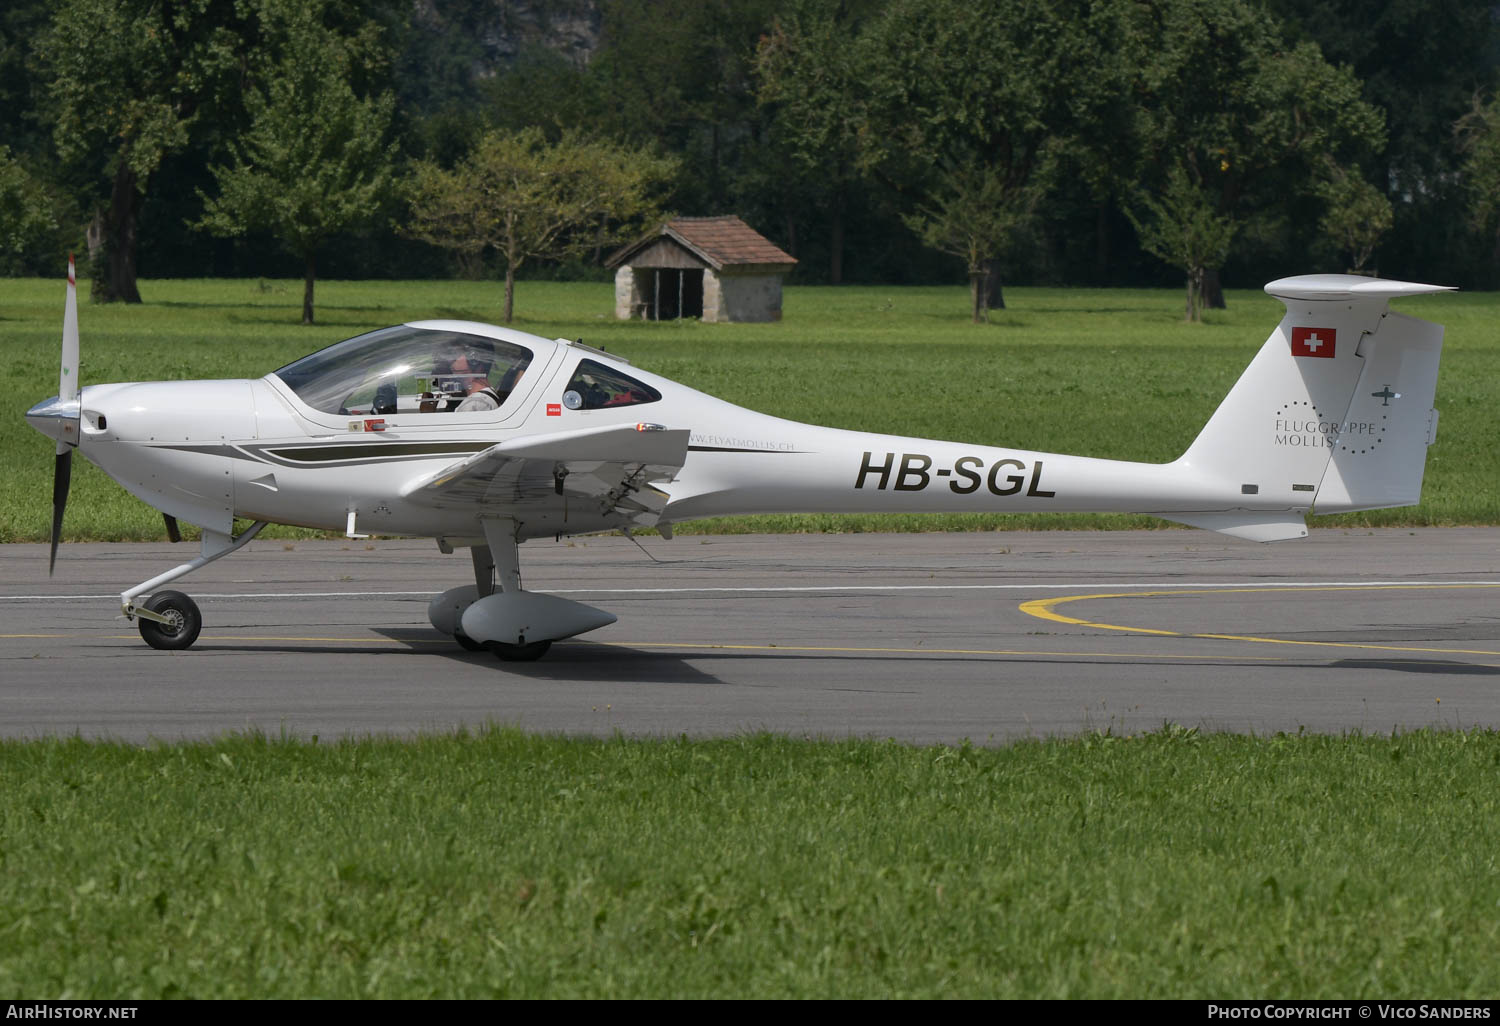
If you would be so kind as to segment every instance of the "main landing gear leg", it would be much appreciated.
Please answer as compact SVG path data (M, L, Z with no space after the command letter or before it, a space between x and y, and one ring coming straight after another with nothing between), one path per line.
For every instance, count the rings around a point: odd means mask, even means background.
M521 587L517 538L520 526L509 517L481 518L484 541L471 547L475 583L446 590L429 602L428 615L433 626L470 651L488 649L505 661L531 661L543 655L554 640L571 637L615 622L614 615L560 596L523 591Z
M256 536L266 525L267 521L256 521L236 538L207 528L203 530L199 557L121 593L122 610L127 619L138 619L140 633L147 643L157 649L176 650L189 648L198 637L202 624L201 615L195 603L185 594L174 591L154 592L159 586L175 580L242 547ZM140 597L148 594L150 598L138 603Z
M486 556L493 560L491 568L494 574L492 589L508 594L521 592L517 535L518 525L514 519L485 517L480 519L488 544L484 547ZM495 641L484 642L484 647L492 651L503 661L535 661L548 651L552 643L549 639L518 644ZM477 582L480 558L476 547L474 556ZM485 595L484 585L480 584L481 596Z
M489 545L475 545L470 549L473 566L476 594L475 599L464 599L463 604L464 609L472 601L494 593L494 562ZM484 651L487 646L483 643L468 637L459 624L462 608L451 619L453 626L451 634L455 641L465 650L475 652Z

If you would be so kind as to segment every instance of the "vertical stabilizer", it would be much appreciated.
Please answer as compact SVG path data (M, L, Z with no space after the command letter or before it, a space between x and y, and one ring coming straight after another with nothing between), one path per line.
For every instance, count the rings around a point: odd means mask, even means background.
M1419 496L1426 448L1433 436L1433 402L1442 327L1388 311L1390 298L1446 291L1444 287L1343 275L1312 275L1277 280L1265 288L1286 305L1286 315L1205 427L1178 463L1244 496L1247 508L1283 507L1293 512L1317 506L1319 513L1412 504Z

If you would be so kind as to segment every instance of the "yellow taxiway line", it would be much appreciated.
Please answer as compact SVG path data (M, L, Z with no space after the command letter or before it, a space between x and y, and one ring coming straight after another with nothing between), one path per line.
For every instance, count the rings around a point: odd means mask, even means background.
M1241 641L1263 644L1324 647L1424 653L1500 656L1500 650L1445 648L1377 644L1373 643L1296 640L1247 635L1184 632L1144 627L1109 624L1072 617L1056 612L1055 607L1067 603L1091 600L1141 598L1169 596L1234 594L1274 592L1416 590L1496 589L1500 584L1481 584L1415 584L1343 585L1322 587L1179 589L1167 591L1141 591L1058 596L1024 602L1017 608L1028 615L1061 623L1098 629L1162 636Z

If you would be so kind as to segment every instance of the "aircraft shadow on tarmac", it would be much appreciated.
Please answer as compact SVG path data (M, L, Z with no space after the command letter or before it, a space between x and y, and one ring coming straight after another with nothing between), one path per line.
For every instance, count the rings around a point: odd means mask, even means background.
M508 676L528 679L604 683L735 684L700 668L705 661L724 665L788 659L826 661L907 661L921 663L933 658L949 662L1004 664L1012 667L1032 664L1106 668L1112 664L1107 659L1039 657L1016 654L954 654L817 652L793 649L754 651L736 651L706 647L678 651L571 640L562 642L537 662L501 662L488 652L468 652L439 632L376 628L374 632L404 647L396 648L381 645L362 650L367 654L420 655L424 658L439 657L496 671L498 681ZM1280 672L1295 664L1302 669L1373 670L1457 676L1500 676L1500 666L1436 659L1391 659L1346 659L1265 666ZM288 644L287 651L349 655L361 649L315 644ZM241 645L220 642L202 647L218 650L268 651L265 644ZM1191 663L1200 669L1216 666L1250 668L1242 661L1205 659ZM1184 666L1182 662L1132 659L1130 666Z
M574 642L560 647L535 663L505 663L496 668L503 674L535 680L629 684L633 683L740 684L744 682L727 680L699 668L705 661L722 665L792 658L819 661L888 661L890 655L804 652L739 652L711 649L676 652ZM1305 664L1304 669L1380 670L1439 675L1500 675L1500 667L1445 660L1372 659ZM1002 663L1010 667L1029 664L1056 666L1060 664L1099 668L1111 665L1098 660L1038 659L1022 657L958 656L940 656L945 662ZM458 650L451 655L471 663L492 658L486 653L469 653ZM1176 663L1133 660L1131 666L1181 666ZM1218 665L1248 668L1242 663L1231 661L1220 664L1207 661L1193 664L1201 668ZM908 656L909 661L921 662L930 657Z
M532 679L625 683L728 683L690 663L710 661L723 664L788 658L845 661L890 660L892 653L875 654L801 651L795 650L747 652L708 648L677 652L574 640L558 644L545 658L533 663L508 663L501 666L503 672ZM1500 667L1441 659L1347 659L1305 664L1307 669L1381 670L1438 675L1500 675ZM1007 654L1003 656L943 654L938 657L904 653L896 658L918 662L937 657L946 661L1018 664L1034 663L1100 666L1100 660L1039 659ZM491 658L485 653L470 653L456 648L441 653L470 662ZM409 633L382 632L396 640L413 641ZM1132 660L1132 665L1153 665L1152 660ZM1244 666L1232 659L1221 665ZM1211 666L1215 663L1207 659L1199 666ZM1155 665L1181 665L1175 662L1163 662Z
M502 662L489 652L468 652L435 631L430 637L414 638L410 631L377 631L397 641L412 643L426 655L436 655L493 669L499 679L509 676L538 680L557 680L618 683L723 684L722 680L697 668L687 661L694 653L637 649L616 645L603 645L585 642L564 642L536 662Z
M1487 665L1445 660L1413 659L1347 659L1328 664L1331 668L1388 670L1412 673L1452 675L1500 675L1500 667Z

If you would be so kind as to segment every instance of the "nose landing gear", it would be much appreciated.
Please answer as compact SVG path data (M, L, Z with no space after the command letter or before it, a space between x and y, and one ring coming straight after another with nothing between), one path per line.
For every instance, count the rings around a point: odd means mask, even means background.
M236 538L205 528L202 533L200 556L121 594L122 610L127 619L136 619L143 639L153 648L165 650L181 650L190 647L198 638L202 624L201 613L193 600L183 593L171 590L152 593L156 587L179 578L242 547L258 534L266 525L267 521L256 521ZM149 593L151 597L138 604L137 598Z

